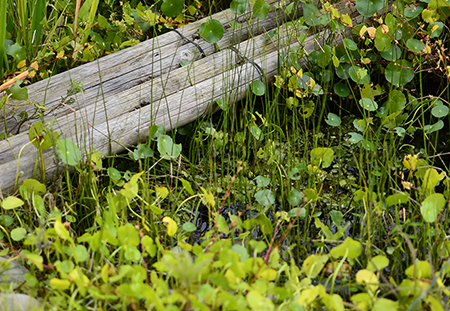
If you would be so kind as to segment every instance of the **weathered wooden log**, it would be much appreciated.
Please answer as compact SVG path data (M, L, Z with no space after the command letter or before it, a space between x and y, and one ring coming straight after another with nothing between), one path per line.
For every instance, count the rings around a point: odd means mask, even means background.
M230 104L245 97L250 81L259 78L259 73L253 64L246 62L242 63L242 58L229 48L194 62L190 65L176 69L160 75L157 79L150 79L103 100L98 100L96 104L84 104L74 113L59 115L54 125L54 130L63 133L62 138L72 139L85 150L85 154L94 149L105 155L121 151L128 146L147 139L150 126L154 124L164 125L167 130L189 123L211 109L211 104L218 98L225 98ZM273 78L277 71L280 52L298 45L295 39L299 31L294 25L280 27L278 36L272 40L266 38L265 34L259 35L236 46L237 50L260 66L268 79ZM15 185L17 172L23 172L18 180L32 177L36 161L37 149L31 145L24 147L29 140L27 133L20 133L7 141L0 142L0 171L2 175L0 186L1 191L11 191ZM47 177L52 178L62 169L53 149L45 150L43 157ZM321 42L327 40L336 40L336 44L341 44L341 38L335 38L335 33L324 33L319 36L314 35L308 38L304 48L307 53L314 51ZM22 156L17 160L18 150L22 148ZM11 151L15 151L13 159Z
M146 81L154 79L181 66L180 63L184 61L192 61L201 57L197 44L207 55L215 53L213 45L200 38L198 34L199 26L209 18L205 18L178 29L183 37L176 32L172 31L123 50L104 57L95 62L88 63L28 86L28 90L32 101L43 105L48 109L47 115L51 117L71 112L71 109L61 109L62 97L67 99L67 93L73 82L78 81L82 84L83 93L79 91L71 94L71 98L79 97L75 109L80 109L99 101L99 98L106 96L115 96ZM279 0L268 0L271 9L266 19L251 18L252 10L238 16L229 9L211 16L224 24L225 32L223 38L218 42L218 46L223 49L244 41L251 37L273 29L291 18L278 8ZM28 115L32 115L35 108L24 101L11 101L6 110L6 125L8 132L15 135L22 131L27 131L33 120L28 121L19 128L20 119L17 115L23 111L27 111ZM243 26L235 30L230 26L231 21L237 22ZM292 16L298 15L300 4L292 14ZM4 131L5 126L0 126L0 134ZM4 111L0 111L0 117L2 117Z

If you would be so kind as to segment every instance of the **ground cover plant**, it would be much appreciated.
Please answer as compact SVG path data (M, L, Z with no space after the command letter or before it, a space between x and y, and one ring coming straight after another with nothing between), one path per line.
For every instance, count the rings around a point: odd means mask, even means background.
M272 83L253 82L246 100L233 105L224 98L217 101L221 111L169 133L155 125L150 130L149 141L130 149L127 153L104 159L94 151L82 160L79 146L69 140L59 140L48 124L36 122L30 131L49 134L38 143L30 138L37 148L54 148L72 172L48 185L37 179L24 180L15 193L1 198L0 221L1 255L22 261L29 270L23 283L0 283L2 292L21 292L39 298L44 310L346 310L448 310L450 254L448 206L450 201L449 60L449 2L436 0L392 2L356 0L356 8L367 19L357 26L331 2L303 2L303 17L293 22L302 27L341 34L350 31L339 47L331 41L317 46L317 50L307 55L301 47L280 54L280 68ZM169 0L154 4L87 1L83 4L60 0L39 13L40 4L0 0L0 29L8 29L0 34L0 72L5 78L27 69L34 81L172 29L228 6L237 14L252 6L255 18L265 18L268 9L263 0L222 3L184 2ZM217 42L224 27L211 19L199 32L210 43ZM1 100L0 109L9 97L26 96L26 87L17 82ZM24 5L16 14L5 7ZM266 34L272 41L277 39L277 30ZM296 38L302 44L306 36Z

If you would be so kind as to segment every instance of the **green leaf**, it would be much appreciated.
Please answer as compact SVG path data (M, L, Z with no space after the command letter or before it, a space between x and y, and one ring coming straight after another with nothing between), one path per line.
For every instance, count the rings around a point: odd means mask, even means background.
M325 147L319 147L311 150L311 160L312 164L325 168L329 167L332 163L334 159L334 153L333 149Z
M143 245L145 249L145 250L151 257L155 256L157 251L156 244L153 243L153 239L147 235L146 235L142 237L141 241L141 245Z
M184 5L183 0L164 0L161 6L161 11L167 16L171 17L175 17L182 13L182 10Z
M233 20L229 22L229 25L234 29L238 29L242 27L243 26L239 23Z
M50 280L50 285L52 289L57 290L65 291L65 290L69 289L69 288L71 284L70 280L64 279L53 278L51 279Z
M298 164L295 167L290 170L289 174L289 178L293 180L297 180L301 179L302 175L302 173L307 167L306 163L302 162Z
M290 205L295 206L296 206L302 203L303 199L303 196L301 192L296 189L292 189L288 194L287 199Z
M439 214L446 204L446 201L444 197L441 193L434 193L427 197L422 203L420 209L422 215L425 221L430 222L434 222L436 221Z
M425 125L424 128L425 133L430 134L437 131L441 130L444 126L444 122L441 120L440 120L434 124L430 125Z
M298 217L300 219L304 219L306 216L306 209L304 208L292 208L288 213L288 217Z
M57 146L57 150L56 150L60 158L65 164L70 165L77 165L81 160L81 152L77 145L72 141L70 140L58 140L56 146Z
M43 150L47 150L48 149L53 145L53 141L57 140L59 136L60 135L55 132L51 132L53 133L53 138L49 133L49 131L47 131L43 123L38 121L37 120L30 128L28 132L28 136L29 138L37 148L39 148Z
M397 45L393 44L392 43L389 49L389 50L382 52L381 55L385 60L390 61L394 61L400 58L402 53L402 52L401 48Z
M428 279L430 278L432 274L432 270L429 262L427 261L417 261L412 265L408 267L405 271L406 276L407 276L412 279Z
M319 10L316 4L311 1L312 2L306 2L302 3L303 13L303 18L305 19L305 23L309 26L316 26L325 25L329 24L330 16L330 14L325 14L319 11Z
M425 190L433 191L439 181L440 182L445 177L445 173L443 171L439 174L435 168L428 168L425 172L423 176L423 180L422 189L427 189Z
M107 170L107 175L114 181L118 181L120 180L122 176L120 172L115 168L113 167L109 167Z
M402 86L408 83L413 79L414 75L414 71L412 67L411 63L405 60L397 60L397 61L389 63L386 68L385 72L385 76L388 81L395 86Z
M26 237L27 233L26 229L22 228L16 228L12 230L10 234L12 239L15 241L20 241Z
M317 55L316 62L319 67L323 68L327 67L330 62L332 58L332 50L330 46L328 45L324 45Z
M349 237L347 237L344 242L340 245L334 248L330 251L330 254L335 258L342 257L346 256L346 258L354 259L360 256L362 252L362 247L360 242L356 241Z
M25 202L18 198L13 196L9 196L2 201L2 208L6 210L14 209L23 205L24 203Z
M153 157L153 150L146 144L138 144L137 148L132 152L129 152L129 154L130 158L136 161L140 159L144 159L148 158Z
M265 19L267 16L270 10L270 5L264 0L257 0L254 5L253 8L253 15L258 18L261 19Z
M388 110L389 114L401 111L405 108L406 102L406 98L404 94L400 91L398 90L392 90L389 94L388 100L385 104L385 106Z
M243 14L247 8L249 4L249 0L233 0L230 5L230 9L233 13L238 14Z
M404 15L405 17L408 21L413 19L415 18L423 11L424 7L424 6L420 4L418 5L414 3L413 3L405 6L404 11Z
M321 222L319 218L315 218L314 222L316 227L320 229L321 229L322 234L324 235L326 239L330 240L334 239L334 236L330 229L324 224Z
M361 98L359 101L360 106L367 110L368 111L374 111L378 109L378 105L373 99L367 98Z
M437 38L441 35L444 28L444 24L441 22L437 22L439 21L435 22L433 23L435 24L430 24L427 29L428 33L432 33L430 35L430 38ZM435 27L436 26L438 27Z
M334 85L334 92L339 96L345 98L349 96L350 94L350 90L346 84L342 83L338 83ZM338 68L340 68L339 66Z
M385 310L393 311L397 311L399 307L399 302L384 298L378 298L375 302L371 310L372 311L387 311Z
M183 187L190 195L194 195L194 192L192 188L190 183L186 180L182 178L179 180L181 180Z
M258 191L255 195L255 197L258 203L266 207L272 205L275 201L274 195L273 194L271 190L266 189Z
M182 226L183 229L188 232L192 232L196 230L198 228L191 222L185 222Z
M26 50L17 43L13 43L15 44L9 44L5 45L6 49L5 49L7 54L13 57L16 62L18 63L26 58Z
M256 80L251 83L251 89L254 94L258 96L261 96L265 94L265 84L259 80Z
M368 262L367 269L373 272L381 271L385 268L389 266L389 259L385 256L382 255L378 255L374 257Z
M253 289L248 292L246 296L246 300L248 304L252 310L266 311L270 311L275 310L275 308L274 304L270 298L266 296L264 296L256 290L253 290Z
M176 158L180 155L182 148L181 144L174 144L172 139L170 136L166 135L159 135L158 140L157 147L161 157L165 159Z
M341 119L335 114L330 112L329 114L328 112L327 119L324 121L328 124L335 127L340 126L341 122Z
M88 253L86 247L83 245L76 245L74 254L73 254L77 263L83 262L87 259L88 255Z
M1 224L8 227L8 226L12 225L14 221L12 217L8 215L0 215L0 224Z
M222 39L224 33L224 29L222 24L217 20L213 19L211 19L206 22L202 23L199 29L199 32L200 36L210 43L215 43Z
M261 230L263 234L272 235L273 233L273 227L272 222L264 213L260 213L256 218L258 221ZM255 243L254 245L261 249L260 251L261 251L266 248L266 244L262 241L257 241L256 245Z
M362 269L357 272L357 273L355 277L357 284L362 284L366 285L366 286L370 292L375 293L379 286L379 281L377 277L372 271L366 269Z
M351 79L355 82L359 84L369 84L370 82L370 77L368 74L367 69L362 68L358 66L351 66L349 69L349 75Z
M267 187L270 183L270 179L266 177L262 176L261 177L260 175L256 177L255 180L257 182L257 186L261 188Z
M125 197L131 199L137 196L139 189L139 187L138 182L140 177L144 172L145 171L140 171L142 172L137 173L132 176L128 182L123 185L123 189L121 189L120 193Z
M134 226L130 224L125 224L127 225L122 226L117 229L117 236L121 246L128 247L135 247L139 245L140 241L139 234L137 230Z
M379 52L384 52L390 50L392 38L391 31L386 32L385 34L386 25L382 25L377 28L375 35L375 46Z
M305 259L302 265L301 272L305 274L308 278L316 278L320 273L329 259L329 255L327 254L314 254L309 256L309 257Z
M340 63L340 64L335 70L337 76L341 79L345 80L349 78L350 77L349 73L349 69L353 66L351 64L345 63ZM348 95L346 96L341 96L343 97L347 97Z
M437 118L441 118L447 116L449 112L449 108L445 105L443 104L439 104L432 108L432 115L436 117Z
M217 105L224 111L228 111L229 107L227 102L224 100L220 98L216 100Z
M316 26L320 25L320 23L318 17L321 14L319 10L316 5L312 2L304 2L306 3L302 3L303 11L303 18L305 19L305 23L309 26Z
M356 3L356 8L360 14L361 14L366 17L370 17L383 8L386 2L385 0L357 0Z
M413 52L418 53L422 51L425 47L425 45L422 41L415 39L411 38L407 40L406 44L407 48L411 50Z
M357 45L353 40L348 38L344 38L343 43L344 41L344 46L348 49L352 51L354 51L358 50L358 46Z
M396 193L387 197L385 201L385 202L387 206L400 205L405 204L409 202L409 196L406 194L402 192L397 192L399 193Z
M11 95L11 99L18 100L27 100L28 98L28 91L26 87L20 87L20 85L22 82L21 80L17 80L15 84L13 86L6 90L6 93Z
M254 125L253 124L250 128L250 132L252 135L256 140L260 140L262 136L262 131L258 126Z
M361 134L353 132L349 132L348 134L352 136L350 137L349 141L351 144L355 144L363 140L364 138Z

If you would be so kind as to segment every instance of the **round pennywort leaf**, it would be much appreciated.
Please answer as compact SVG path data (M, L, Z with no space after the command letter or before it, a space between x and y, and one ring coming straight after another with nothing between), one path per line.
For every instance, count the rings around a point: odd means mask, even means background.
M81 159L81 152L77 145L72 141L70 140L59 140L57 143L57 152L60 158L65 164L70 165L75 165L79 163Z
M22 228L16 228L11 231L11 238L15 241L19 241L23 239L27 234L27 233L26 229Z
M357 0L356 3L356 7L359 13L366 17L370 17L378 11L382 9L386 2L385 0Z
M249 0L233 0L230 5L230 8L233 13L238 14L243 14L247 8L249 3Z
M223 26L218 20L212 19L211 19L201 25L199 30L200 36L210 43L215 43L222 39L222 38L224 34L224 30Z
M275 199L273 194L271 190L266 189L258 191L255 195L255 197L258 203L266 207L269 206L275 202Z
M340 117L333 113L328 113L327 117L328 118L324 121L331 126L337 127L338 126L341 124L341 120Z
M347 97L350 95L350 91L347 85L343 83L336 83L334 87L334 91L338 96L346 98Z
M418 53L422 51L425 47L425 44L421 41L417 39L415 39L411 38L407 40L406 45L412 52Z
M256 80L251 83L251 89L254 94L258 96L261 96L265 94L265 84L259 80Z
M182 10L184 5L183 0L164 0L161 6L161 9L163 13L167 16L171 17L175 17L182 13Z
M449 112L449 108L445 105L443 104L441 104L434 106L431 112L432 112L432 115L438 118L441 118L447 116Z
M414 75L414 71L413 71L411 63L405 60L397 60L399 61L392 62L387 65L385 72L385 76L387 80L391 83L396 86L402 86L408 83L413 79Z
M359 84L369 84L370 82L370 76L367 71L368 70L357 66L351 66L353 67L349 68L349 74L351 79L355 82Z

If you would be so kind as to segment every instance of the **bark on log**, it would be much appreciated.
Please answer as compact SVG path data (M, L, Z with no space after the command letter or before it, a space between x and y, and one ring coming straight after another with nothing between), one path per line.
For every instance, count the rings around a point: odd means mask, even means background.
M53 128L62 134L62 138L73 139L83 151L85 155L94 149L103 154L107 155L122 151L129 146L148 139L148 130L153 124L162 125L168 130L191 122L212 109L211 103L221 97L232 103L245 97L250 83L260 77L257 68L230 49L223 50L198 60L187 66L168 70L146 81L135 72L124 81L124 85L131 80L140 82L136 84L131 83L125 88L118 85L120 92L115 92L111 89L103 89L104 95L87 99L77 96L76 112L59 113ZM33 177L37 156L37 149L32 145L26 145L29 141L28 134L22 132L5 141L0 141L0 171L2 175L0 182L0 191L11 192L16 184L16 172L22 172L17 181ZM277 72L280 53L297 46L296 37L301 31L294 25L280 26L278 38L267 39L264 33L243 42L236 46L241 53L259 65L267 78L271 80ZM50 147L43 155L47 178L53 178L65 169L58 160L54 150ZM314 51L325 41L334 40L336 44L341 44L341 37L336 37L336 33L323 32L322 34L308 37L304 48L307 53ZM110 88L118 83L113 71L109 72L111 83ZM102 86L92 80L92 88ZM358 17L353 21L357 22L362 18ZM163 70L160 64L157 70ZM20 149L21 157L17 159ZM95 71L89 77L95 76ZM176 53L170 57L175 58Z

